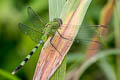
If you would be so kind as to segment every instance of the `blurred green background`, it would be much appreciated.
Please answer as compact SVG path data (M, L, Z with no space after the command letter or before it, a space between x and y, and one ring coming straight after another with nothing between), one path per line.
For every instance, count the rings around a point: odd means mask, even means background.
M48 22L49 20L48 5L48 1L46 0L0 0L0 69L2 69L9 72L12 72L16 67L25 57L29 52L35 45L36 43L33 41L26 35L19 31L18 27L18 23L20 22L25 23L30 23L28 18L27 11L27 7L30 6L32 7L34 11L38 13L44 20L44 21ZM86 51L79 48L82 46L76 44L76 42L75 42L70 50L68 54L67 61L67 72L71 71L74 68L80 65L80 64L84 59L86 54L82 53ZM99 24L99 20L101 11L106 4L107 2L107 0L102 0L104 1L98 0L93 0L92 3L89 8L85 18L84 23L91 24ZM39 49L33 56L30 60L16 75L22 80L32 80L33 75L35 70L35 66L36 66L40 51ZM106 80L106 75L105 77L104 73L100 67L96 64L94 64L85 72L82 78L82 80ZM113 48L115 47L113 31L112 34L110 31L110 33L107 37L108 40L106 44L108 45L108 48ZM112 56L107 59L110 61L112 67L113 66L116 64L115 61L115 56ZM4 77L0 75L0 80L6 80L5 77ZM109 27L109 30L112 30L113 28L114 27ZM112 20L110 25L112 26L113 24L113 20ZM77 54L80 52L81 50L81 54Z
M25 57L29 52L35 45L36 43L31 40L28 36L23 34L23 33L19 31L18 27L18 23L20 22L25 23L29 23L27 12L27 7L30 6L46 21L48 21L48 1L46 0L0 0L0 33L0 69L3 69L9 72L12 72L15 68ZM32 80L32 77L35 69L35 65L36 65L40 50L39 52L38 50L37 54L35 54L26 66L17 74L20 78L20 79L25 80ZM4 80L5 79L1 76L0 75L0 80Z

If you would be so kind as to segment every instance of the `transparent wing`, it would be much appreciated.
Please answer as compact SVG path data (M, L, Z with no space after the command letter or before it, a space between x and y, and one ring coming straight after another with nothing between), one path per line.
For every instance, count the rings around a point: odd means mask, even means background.
M40 41L42 34L42 32L40 32L28 26L21 23L18 24L20 31L21 31L25 34L26 34L34 41L38 43Z
M102 40L103 42L103 33L102 33L98 30L100 30L100 28L106 29L107 28L103 25L90 25L86 26L81 26L78 33L76 37L77 42L87 46L91 43L89 42L95 43L100 46L103 47L104 46ZM94 39L93 40L93 38L94 38Z
M46 23L44 23L44 22L37 13L35 13L31 7L28 7L27 11L29 16L30 20L32 23L34 27L32 27L36 30L42 31L44 28Z
M101 46L104 46L102 41L103 41L102 33L97 29L100 28L106 29L106 25L80 25L82 26L78 25L72 25L73 27L80 26L80 27L79 31L77 35L74 43L77 43L77 46L79 42L80 45L83 45L87 47L88 47L88 46L90 43L91 42L95 43ZM66 25L64 23L64 25L62 27ZM69 26L68 24L67 26ZM70 25L71 27L71 24ZM93 40L93 38L94 38L94 39Z

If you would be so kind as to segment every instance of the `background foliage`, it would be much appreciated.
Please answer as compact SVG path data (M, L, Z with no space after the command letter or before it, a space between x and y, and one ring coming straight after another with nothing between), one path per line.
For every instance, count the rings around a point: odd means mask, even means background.
M27 35L25 35L19 31L18 27L18 23L20 22L29 24L30 20L29 22L27 12L27 7L30 6L44 19L44 21L48 22L48 1L46 0L5 0L1 0L0 3L0 69L3 69L1 70L0 71L0 80L4 80L8 77L2 75L2 73L5 74L7 75L7 72L11 72L24 58L35 45L36 43L31 40ZM117 77L117 73L119 73L117 69L118 66L116 60L116 56L114 55L113 57L113 55L106 58L107 62L102 61L98 62L97 62L91 66L85 71L80 80L110 80L113 75L116 77L116 78L113 78L119 80ZM75 41L69 52L67 56L67 71L68 73L74 69L74 68L79 67L81 63L85 60L85 56L86 49L84 49L82 45L78 45ZM93 0L89 8L85 18L84 20L84 24L99 24L100 22L100 14L103 8L107 3L107 0L102 0L104 1L98 0ZM32 80L32 79L37 61L38 59L40 50L39 49L36 53L31 59L17 74L18 77L22 80ZM117 24L116 21L119 21L115 18L114 20L112 19L109 26L109 31L106 37L106 42L107 48L104 49L110 50L110 48L115 48L116 46L113 29L114 29L114 24L118 25ZM109 73L106 73L103 68L107 69L108 71L113 70ZM2 72L7 71L6 73L4 73ZM114 74L109 74L112 72ZM119 39L118 35L117 38L118 39ZM110 65L105 65L108 64Z

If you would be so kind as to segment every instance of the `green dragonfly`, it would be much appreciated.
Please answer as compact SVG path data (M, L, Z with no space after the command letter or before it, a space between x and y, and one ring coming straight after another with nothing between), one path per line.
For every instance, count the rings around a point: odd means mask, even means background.
M49 36L50 38L51 36L50 43L54 48L56 50L58 51L61 56L62 56L59 51L58 49L56 49L56 48L52 42L52 38L53 39L56 32L58 32L58 33L60 36L61 37L66 40L70 40L66 38L61 35L58 30L62 24L63 23L61 19L59 18L52 19L54 20L47 23L44 22L37 13L35 13L31 7L28 7L27 12L28 10L28 14L33 25L34 26L28 26L21 23L18 24L20 30L24 33L30 36L31 39L37 43L38 43L32 50L29 54L20 64L12 73L14 75L18 70L22 68L22 67L31 57L39 47L40 45L45 43ZM96 29L99 27L104 27L104 24L103 26L101 25L89 25L87 26L92 26L91 31L92 29L92 33L96 33ZM87 27L81 27L80 31L78 32L82 34L83 33L83 29L85 30L89 28ZM82 38L81 40L88 41L88 42L92 40L89 39L86 39L86 37ZM95 42L97 41L92 41ZM65 26L64 24L63 26ZM80 38L78 39L80 40Z
M47 23L43 23L45 22L41 20L40 16L33 11L31 7L28 7L27 12L28 10L28 14L32 23L34 27L30 27L21 23L18 24L20 30L31 37L31 39L38 43L32 50L29 54L24 60L25 61L22 61L18 67L11 73L14 74L27 62L39 47L41 44L45 43L48 37L52 36L51 40L50 38L50 42L53 47L60 53L55 47L52 43L52 39L53 38L56 31L60 34L59 31L56 30L62 25L62 20L58 18L56 18L52 21L46 24ZM61 37L67 40L67 38L65 38L60 35Z

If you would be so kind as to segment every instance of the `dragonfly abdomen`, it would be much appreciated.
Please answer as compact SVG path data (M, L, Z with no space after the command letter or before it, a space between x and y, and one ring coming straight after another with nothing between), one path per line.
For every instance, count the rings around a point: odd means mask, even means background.
M35 52L39 47L42 43L44 43L43 39L42 41L41 39L39 42L32 50L29 54L30 55L27 55L25 59L24 58L24 62L23 60L17 68L16 66L16 69L12 72L13 76L18 70L22 68L22 66L24 66L26 62L27 64L27 62Z

